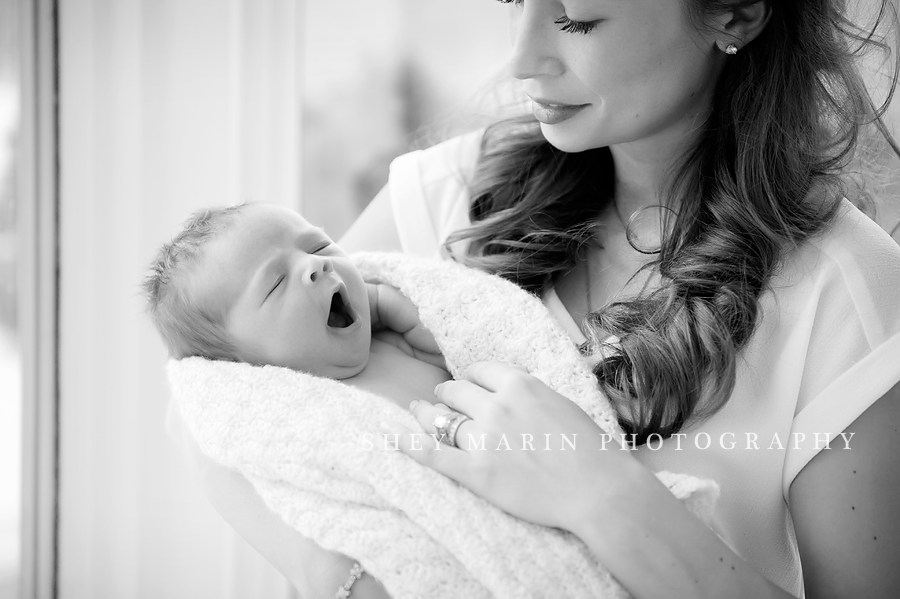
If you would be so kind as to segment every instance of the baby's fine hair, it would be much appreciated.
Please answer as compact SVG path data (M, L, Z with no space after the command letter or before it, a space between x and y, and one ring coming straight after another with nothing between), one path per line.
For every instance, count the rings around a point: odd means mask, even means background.
M243 205L222 208L214 208L197 211L189 217L182 229L172 240L161 247L147 274L142 286L147 302L147 310L157 330L166 344L170 357L178 359L191 356L198 356L214 359L237 360L235 349L224 328L224 308L206 298L198 298L193 295L187 281L202 255L204 246L230 224Z

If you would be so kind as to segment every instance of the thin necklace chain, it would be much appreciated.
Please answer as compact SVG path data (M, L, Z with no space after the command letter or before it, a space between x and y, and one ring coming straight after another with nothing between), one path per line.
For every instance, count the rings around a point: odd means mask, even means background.
M592 274L590 264L590 248L588 247L583 260L585 267L586 274L585 279L585 292L587 305L585 313L585 318L592 313L592 308L593 304L592 297L592 290L593 286L592 279ZM628 226L622 217L617 203L613 200L612 207L619 222L627 234ZM643 206L629 216L629 222L634 213L644 209Z
M590 248L589 246L582 261L585 269L585 291L586 309L582 323L585 328L589 328L584 323L593 312L593 300L592 293L593 287L592 272L590 260L591 256ZM586 330L582 332L586 338L584 342L578 345L578 349L582 356L589 357L594 353L590 339L592 331ZM617 204L615 202L613 205L617 219L623 227L626 233L626 238L629 238L629 226L622 217ZM632 212L628 220L628 224L634 218L635 214L656 205L643 206ZM610 338L614 344L619 342L618 337L611 336L603 343L606 344L610 343ZM654 254L659 251L642 251L635 247L634 249L643 254ZM666 209L663 205L658 207Z
M591 254L589 247L582 261L585 269L585 289L586 309L583 320L586 320L593 312L593 302L592 291L593 287L592 276L592 271L590 261ZM585 334L588 339L577 347L582 355L587 356L591 353L589 335ZM613 207L616 216L625 231L627 237L628 225L622 217L617 203L613 202ZM629 222L636 212L642 211L650 206L644 206L639 208L630 215ZM589 331L583 331L583 333L589 333ZM582 326L585 326L583 321Z
M588 252L583 261L586 270L585 281L586 310L582 320L581 326L586 329L589 327L585 323L592 311L592 278L590 264L590 253ZM582 356L588 357L592 352L589 331L585 330L583 332L586 339L584 342L578 345L578 349Z
M586 300L587 304L585 314L585 318L592 313L592 307L593 303L592 298L592 276L590 264L590 252L587 253L583 262L584 262L586 273L585 280L586 294Z
M587 306L585 317L592 313L593 302L592 299L592 290L593 286L592 279L592 270L590 264L590 249L589 247L583 260L586 272L585 281L585 291ZM645 205L638 208L630 214L627 222L622 218L618 204L614 201L612 207L619 222L625 231L627 239L631 242L629 225L636 214L641 212L649 208L657 206L663 209L667 209L663 206L653 205ZM654 251L643 251L632 245L636 251L648 255L658 253L658 250Z

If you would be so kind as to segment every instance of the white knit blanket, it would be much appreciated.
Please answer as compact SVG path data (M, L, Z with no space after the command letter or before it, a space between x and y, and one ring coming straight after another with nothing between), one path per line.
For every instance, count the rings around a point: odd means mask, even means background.
M191 358L169 363L168 371L173 395L184 422L204 454L247 477L268 507L292 527L323 547L356 558L396 599L445 598L605 598L628 596L580 540L569 533L524 522L505 513L445 477L418 464L398 451L372 449L363 441L367 434L377 438L379 422L395 420L414 430L422 430L412 416L391 401L340 382L281 368ZM620 432L613 410L598 389L588 364L539 300L508 281L449 262L418 260L398 254L369 254L353 256L365 278L395 285L417 305L422 323L433 333L455 378L464 377L468 365L486 359L518 364L581 407L603 429L617 436ZM700 517L708 521L719 489L712 482L661 472L658 477Z

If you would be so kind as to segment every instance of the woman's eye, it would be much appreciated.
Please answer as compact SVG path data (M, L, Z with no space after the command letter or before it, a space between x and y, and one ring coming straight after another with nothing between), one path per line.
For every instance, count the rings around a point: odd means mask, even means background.
M593 30L597 23L596 21L591 22L577 21L571 19L564 15L553 22L558 25L561 31L572 33L588 34Z
M589 34L595 27L598 21L578 21L570 19L567 15L563 15L553 22L558 25L560 30L569 33ZM497 0L501 3L506 4L511 4L518 6L524 3L524 0Z

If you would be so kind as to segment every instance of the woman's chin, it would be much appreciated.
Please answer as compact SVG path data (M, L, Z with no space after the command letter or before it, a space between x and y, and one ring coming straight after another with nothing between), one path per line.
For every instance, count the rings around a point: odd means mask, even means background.
M541 124L541 130L544 137L552 146L561 151L569 153L577 153L600 147L604 145L591 138L584 129L579 129L576 127L565 126L572 124L568 122L554 125Z

